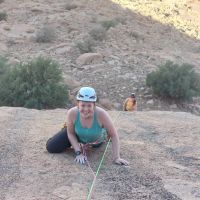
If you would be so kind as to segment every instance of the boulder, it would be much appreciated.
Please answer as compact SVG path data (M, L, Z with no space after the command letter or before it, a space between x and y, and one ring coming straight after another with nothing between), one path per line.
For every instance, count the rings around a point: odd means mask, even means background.
M97 53L86 53L81 55L76 59L76 63L79 67L80 66L91 64L95 64L100 63L103 61L103 56L101 54Z

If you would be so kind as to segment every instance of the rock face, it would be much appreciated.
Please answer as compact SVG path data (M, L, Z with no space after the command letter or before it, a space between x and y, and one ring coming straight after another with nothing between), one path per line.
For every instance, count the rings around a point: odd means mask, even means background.
M199 166L200 162L200 117L188 113L180 112L165 112L159 111L139 112L121 112L113 111L109 113L118 131L121 147L121 156L130 162L130 166L126 167L114 165L112 162L111 146L110 145L95 185L93 193L93 199L101 200L127 199L148 200L152 199L167 200L198 200L200 195L200 170ZM45 146L47 139L59 130L66 117L67 110L61 109L41 111L31 109L2 107L0 109L0 122L1 132L0 137L1 145L0 168L1 172L0 191L0 200L12 200L16 199L27 200L31 199L50 200L68 199L75 200L79 200L86 199L89 186L92 184L93 176L88 166L79 165L74 163L73 150L71 149L61 154L51 154L47 153ZM96 149L89 149L87 153L91 167L95 172L105 148L105 144L101 147Z

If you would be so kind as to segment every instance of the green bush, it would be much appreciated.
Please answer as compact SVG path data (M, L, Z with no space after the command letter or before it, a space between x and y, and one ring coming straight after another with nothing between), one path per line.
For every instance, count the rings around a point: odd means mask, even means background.
M6 22L7 18L7 13L5 12L0 12L0 21L5 20Z
M36 59L25 64L21 64L13 68L9 68L1 77L0 82L0 106L17 106L30 108L43 109L47 109L60 107L64 107L68 98L68 93L67 86L63 84L61 72L59 68L58 69L58 64L49 59L45 59L40 57Z
M70 3L66 3L65 5L65 9L68 10L76 9L78 6L76 4Z
M53 27L49 26L44 26L43 28L39 30L36 34L36 42L41 43L48 43L53 41L56 37L55 29Z
M96 25L89 33L91 37L95 40L101 41L105 39L106 35L106 29L100 25Z
M9 68L9 65L7 63L7 59L5 59L5 58L0 56L0 80L2 76L6 73Z
M79 49L80 53L86 53L93 52L93 48L95 45L95 43L93 39L91 38L86 38L85 40L81 42L77 42L76 47Z
M165 64L160 66L158 70L154 71L147 75L146 81L146 85L152 88L154 93L162 97L164 97L182 100L190 100L195 96L200 96L200 75L195 72L192 65L188 64L183 64L180 66L168 60Z
M107 30L111 28L112 27L114 27L120 23L115 19L111 20L102 21L101 23L103 27Z

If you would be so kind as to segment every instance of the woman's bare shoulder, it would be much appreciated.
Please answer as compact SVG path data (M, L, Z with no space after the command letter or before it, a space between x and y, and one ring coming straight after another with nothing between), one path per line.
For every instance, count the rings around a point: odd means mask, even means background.
M96 107L97 118L100 124L104 127L108 129L110 129L110 128L112 125L112 121L110 117L108 112L104 109L99 107Z
M106 113L105 109L102 108L98 106L96 106L96 110L97 114L99 114Z
M71 119L70 120L74 121L76 117L78 110L78 108L77 107L73 107L69 109L67 113L67 117Z
M105 119L105 118L108 114L106 110L100 107L96 106L96 111L98 119L103 120L101 119Z

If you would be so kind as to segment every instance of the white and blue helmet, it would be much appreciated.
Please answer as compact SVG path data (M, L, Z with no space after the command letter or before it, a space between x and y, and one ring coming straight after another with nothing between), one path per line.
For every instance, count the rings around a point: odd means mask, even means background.
M95 90L91 87L82 87L79 91L76 97L76 99L80 101L91 102L96 102L97 98Z

